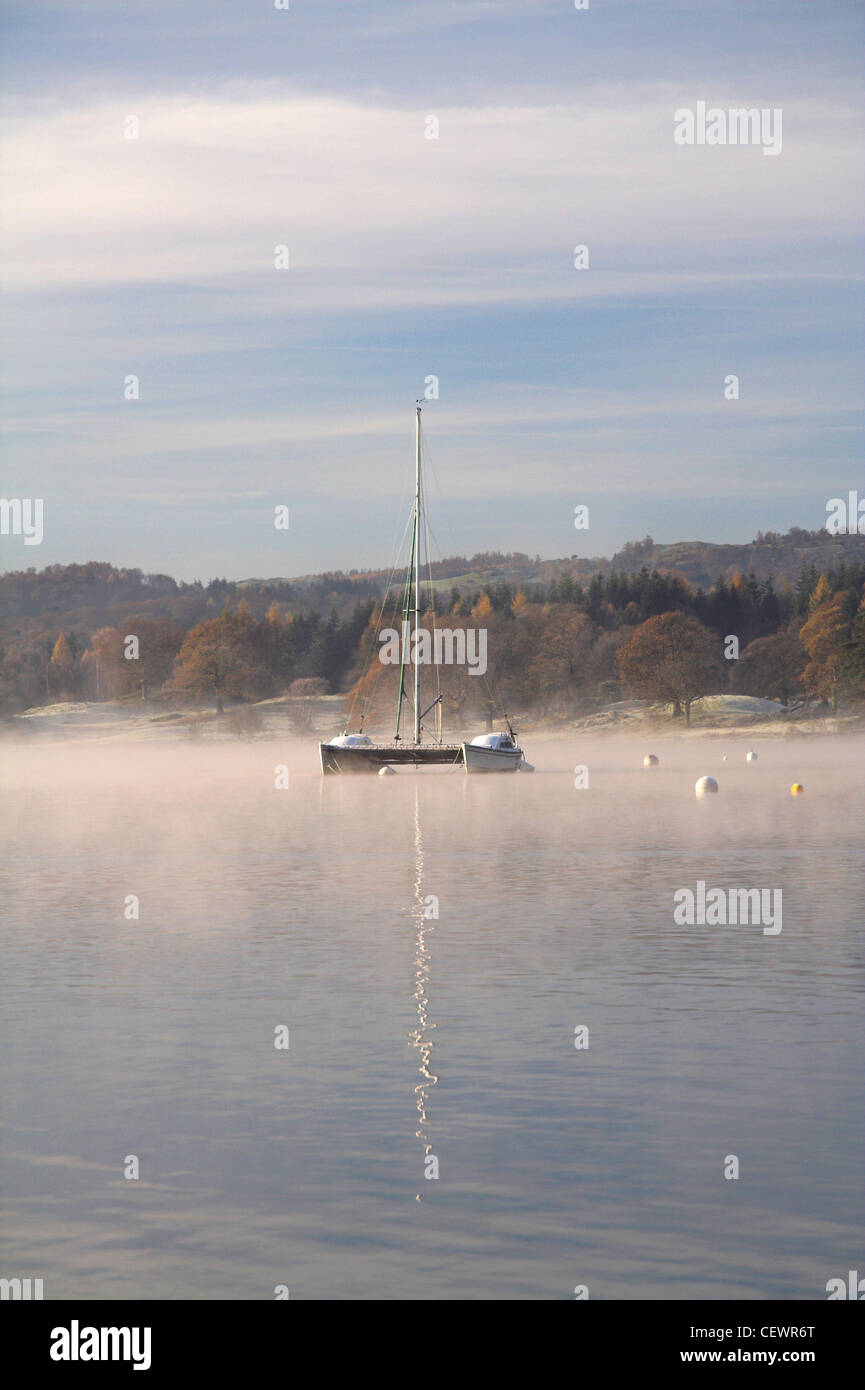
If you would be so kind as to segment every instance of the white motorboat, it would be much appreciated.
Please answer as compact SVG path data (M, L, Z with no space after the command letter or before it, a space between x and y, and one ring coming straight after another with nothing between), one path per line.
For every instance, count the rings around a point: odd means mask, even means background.
M500 732L478 735L469 742L462 745L463 762L467 773L503 772L523 770L528 771L535 770L525 760L524 754L512 732Z

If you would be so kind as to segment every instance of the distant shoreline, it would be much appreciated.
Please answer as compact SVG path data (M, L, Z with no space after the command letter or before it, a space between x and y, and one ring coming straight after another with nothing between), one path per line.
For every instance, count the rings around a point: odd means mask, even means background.
M125 744L130 742L189 743L260 742L287 737L311 744L334 736L347 725L346 704L343 696L310 697L305 718L299 722L296 707L290 712L282 697L232 706L219 716L214 709L168 708L156 701L63 702L29 709L6 719L0 726L0 739L18 742L51 739ZM618 702L582 716L559 720L512 714L513 722L523 736L562 740L580 736L656 740L742 737L751 740L770 738L826 736L865 732L865 713L854 711L785 710L778 702L746 696L715 695L694 703L690 728L680 719L672 719L670 707L638 701ZM466 738L483 730L480 717L454 733Z

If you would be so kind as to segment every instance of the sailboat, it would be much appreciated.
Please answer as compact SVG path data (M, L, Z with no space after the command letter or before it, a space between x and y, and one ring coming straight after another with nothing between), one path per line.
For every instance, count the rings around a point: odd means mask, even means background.
M385 773L404 766L418 767L430 765L461 767L467 772L531 771L508 720L506 730L478 735L469 742L446 743L441 740L441 694L422 709L421 684L421 661L408 656L409 636L420 631L421 607L421 551L422 457L421 402L416 402L415 483L411 549L407 572L402 626L403 638L395 732L391 742L376 741L361 730L352 734L346 731L329 741L318 744L322 775L354 773ZM411 740L402 736L403 706L409 698L405 684L406 664L413 664L413 728ZM423 722L433 710L437 711L437 731L424 742L424 734L429 732Z

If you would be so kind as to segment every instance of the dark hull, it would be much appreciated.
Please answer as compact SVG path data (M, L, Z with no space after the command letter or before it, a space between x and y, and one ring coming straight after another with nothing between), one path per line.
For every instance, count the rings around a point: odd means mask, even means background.
M351 747L336 747L322 743L319 748L322 771L324 775L334 774L377 773L384 766L463 765L462 745L424 745L398 744Z

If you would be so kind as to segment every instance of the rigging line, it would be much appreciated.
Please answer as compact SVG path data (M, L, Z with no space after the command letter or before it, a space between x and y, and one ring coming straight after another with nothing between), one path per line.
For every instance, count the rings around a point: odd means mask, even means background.
M502 699L492 691L486 672L482 677L491 705L500 707L510 731L513 733L511 719ZM443 504L442 511L453 539L454 549L456 555L456 539L451 526L447 509ZM431 456L428 449L424 451L429 458L429 464L436 487L440 487ZM435 536L427 521L427 534ZM441 549L440 543L435 537L437 546ZM429 541L427 541L428 547L428 558L429 556ZM430 568L430 584L432 583ZM441 711L441 705L439 705L439 711Z
M441 543L440 543L436 534L430 526L427 531L429 535L435 543L437 549L442 557L443 559L443 549Z
M430 524L430 507L428 507L428 494L426 473L424 473L423 483L424 489L424 527L426 531L427 559L427 583L430 590L430 604L432 615L432 642L435 652L435 635L437 631L438 615L435 611L435 598L437 591L432 580L432 541L441 558L444 553L435 533ZM444 737L445 703L442 694L441 671L436 664L435 669L435 735L440 745ZM431 459L430 452L424 438L424 459ZM438 478L434 479L438 487Z
M436 616L435 603L435 591L433 587L431 564L431 554L428 495L425 464L429 454L425 433L421 425L421 509L424 541L426 546L426 566L427 610L430 614L433 633L433 651L435 651ZM441 678L437 663L433 662L435 669L434 676L436 699L424 713L428 713L431 708L436 708L436 724L435 737L440 744L442 737L442 711Z
M390 596L391 591L397 571L397 566L398 554L394 561L381 607L377 629L377 635L380 630L387 602ZM406 535L413 519L410 511L403 530L403 534L398 548L401 550L405 543Z
M429 466L437 494L440 510L452 539L452 554L458 555L458 541L451 522L449 510L440 484L431 452L427 448L426 452L429 462ZM444 557L443 548L437 540L435 541Z
M452 537L453 553L456 554L457 539L451 525L449 516L441 489L432 460L431 453L423 435L424 453L424 459L429 461L429 465L441 502L441 511ZM431 564L431 548L428 543L430 539L434 542L440 558L444 559L444 549L436 533L431 526L428 519L428 508L426 504L426 491L424 498L425 506L425 520L428 544L428 563L430 574L429 582L432 587ZM424 477L424 487L426 487L426 481Z
M370 692L364 688L363 682L368 673L373 660L378 650L378 641L392 585L392 575L380 607L373 640L371 642L358 679L355 684L355 688L348 713L348 722L352 723L354 718L355 706L357 702L357 690L360 686L360 732L365 721L369 706Z
M391 551L392 557L389 576L382 603L384 607L390 593L398 566L399 555L405 543L406 534L411 521L411 512L409 511L404 524L401 538L397 540L399 517L399 510L397 516L397 529L394 533L394 543Z
M401 632L404 636L409 613L412 590L412 583L415 549L415 545L420 543L413 525L411 554L406 574L403 602L403 616L401 624ZM396 729L394 737L395 743L400 740L400 729L402 713L402 704L407 695L404 682L406 659L406 645L404 639L401 644L401 658L400 665ZM411 517L414 524L414 509Z
M425 472L422 471L422 494L428 592L428 603L431 614L433 634L433 648L435 652L435 638L437 617L435 603L435 591L433 587L431 549L430 539L432 534L428 518L429 512ZM443 705L441 695L441 675L438 665L434 663L435 668L436 716L436 736L439 744L442 740L443 716Z
M509 714L501 697L495 694L491 688L486 673L484 673L481 678L483 681L491 704L499 706L502 711L510 733L514 733L511 720Z
M406 534L412 519L410 512L403 528L402 538L395 544L392 552L393 562L379 613L374 640L366 657L357 685L361 684L360 724L361 728L365 721L372 693L363 688L362 683L369 672L372 662L378 651L378 641L397 570L399 554L405 543ZM352 700L348 714L349 724L353 721L357 695Z

